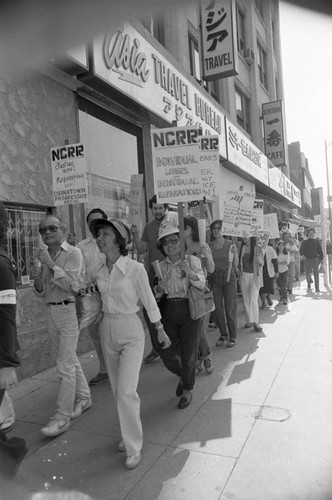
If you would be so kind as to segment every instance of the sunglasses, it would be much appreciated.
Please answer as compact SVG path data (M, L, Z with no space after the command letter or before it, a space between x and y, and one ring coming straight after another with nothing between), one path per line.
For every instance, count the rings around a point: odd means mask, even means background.
M39 228L39 232L41 235L45 235L49 230L50 233L54 233L61 227L59 226L54 225L50 225L48 226L44 226Z
M170 238L168 239L163 241L162 244L163 247L170 245L168 244L175 245L178 243L179 243L179 239L177 238Z

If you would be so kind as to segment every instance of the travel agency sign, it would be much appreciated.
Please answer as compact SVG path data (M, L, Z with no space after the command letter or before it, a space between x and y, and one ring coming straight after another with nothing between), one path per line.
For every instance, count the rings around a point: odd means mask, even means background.
M94 40L93 47L94 74L147 109L171 124L176 121L178 127L189 126L195 126L201 128L204 135L219 135L219 153L226 158L225 122L223 113L201 92L167 59L136 29L130 23L125 23L118 31L109 33Z

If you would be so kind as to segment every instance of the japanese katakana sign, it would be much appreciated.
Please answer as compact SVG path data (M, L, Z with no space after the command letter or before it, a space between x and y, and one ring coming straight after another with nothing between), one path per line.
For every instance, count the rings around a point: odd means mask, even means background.
M220 79L238 74L237 67L236 40L235 4L234 0L208 0L201 3L202 45L202 68L203 78L206 80Z

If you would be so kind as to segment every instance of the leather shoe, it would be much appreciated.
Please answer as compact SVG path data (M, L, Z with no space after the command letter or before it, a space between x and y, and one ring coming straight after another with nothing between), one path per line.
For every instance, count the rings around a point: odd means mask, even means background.
M141 460L141 453L137 453L139 454L128 456L126 460L126 467L129 469L133 469L138 466Z
M176 396L178 397L182 396L183 392L183 385L181 379L177 386L176 391Z
M183 409L187 408L190 404L192 399L192 394L190 394L188 398L187 398L183 396L181 398L179 401L178 406L179 409Z

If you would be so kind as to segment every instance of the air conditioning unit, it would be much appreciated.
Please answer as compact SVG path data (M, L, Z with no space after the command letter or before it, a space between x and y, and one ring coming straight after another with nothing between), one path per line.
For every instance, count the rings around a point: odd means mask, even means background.
M243 57L247 64L249 65L253 64L255 60L255 56L254 52L251 48L247 48L243 50Z

